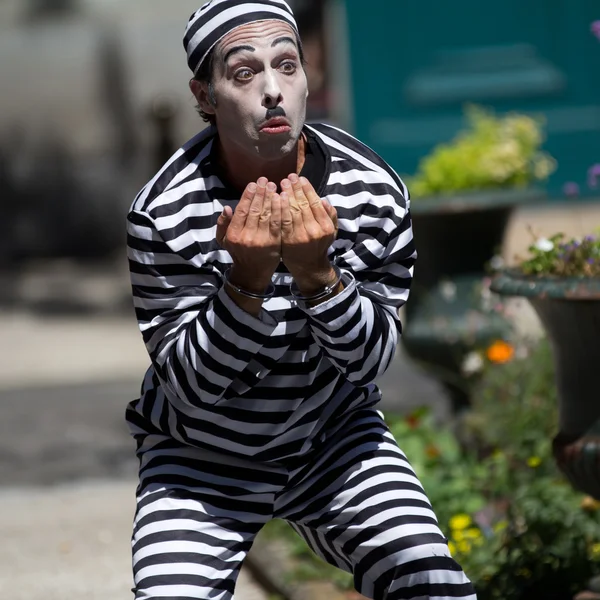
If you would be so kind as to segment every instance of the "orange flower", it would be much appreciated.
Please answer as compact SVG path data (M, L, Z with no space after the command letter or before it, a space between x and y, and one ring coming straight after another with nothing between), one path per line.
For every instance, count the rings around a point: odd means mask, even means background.
M486 353L488 360L494 363L500 364L508 362L513 358L515 351L513 346L504 341L500 340L495 342L490 346L488 348Z
M406 421L410 429L415 429L419 427L421 419L420 418L417 414L413 413L406 417Z
M433 459L437 459L441 454L441 453L438 447L433 444L429 444L426 448L426 454L428 458Z

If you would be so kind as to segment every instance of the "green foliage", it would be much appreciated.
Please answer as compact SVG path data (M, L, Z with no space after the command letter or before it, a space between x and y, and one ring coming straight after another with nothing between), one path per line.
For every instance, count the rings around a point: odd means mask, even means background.
M501 364L487 363L476 389L474 407L462 424L459 437L449 427L438 424L426 409L407 415L387 415L389 426L419 477L433 506L452 553L476 586L479 600L528 600L535 598L566 600L585 587L589 578L600 573L600 504L575 491L558 471L551 453L551 440L557 428L557 400L551 349L546 339L539 343L517 347L511 359ZM352 586L351 576L320 562L286 523L276 521L267 526L268 535L286 538L299 565L289 576L296 579L328 579L344 590Z
M557 397L551 348L546 339L538 343L520 348L514 355L523 357L506 363L488 366L476 390L473 410L465 424L479 455L479 470L472 472L471 485L486 497L486 507L477 513L465 511L482 533L482 538L469 546L464 544L464 533L448 524L446 530L459 562L476 584L479 600L488 600L541 598L563 600L582 590L591 576L600 573L600 521L596 512L598 505L573 489L558 471L551 452L551 441L558 427ZM437 511L436 499L433 495L432 502Z
M548 239L539 239L529 247L529 257L521 262L520 267L525 274L530 275L567 277L600 277L600 236L588 236L581 240L575 239L567 240L564 234L558 233Z
M544 140L541 121L522 114L512 113L502 117L495 116L492 112L476 106L469 106L466 110L468 127L462 131L449 143L440 144L420 162L418 170L414 177L405 177L413 198L427 197L445 193L455 193L463 191L478 191L490 189L526 187L538 181L545 181L556 168L554 159L540 149Z

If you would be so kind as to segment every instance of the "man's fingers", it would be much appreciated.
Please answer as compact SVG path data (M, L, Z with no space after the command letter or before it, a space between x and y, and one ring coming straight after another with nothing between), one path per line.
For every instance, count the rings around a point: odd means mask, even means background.
M246 219L245 227L249 229L257 229L262 212L266 193L266 188L268 183L268 179L262 176L258 181L255 195L250 205Z
M324 207L321 199L310 182L305 177L301 177L300 182L304 195L308 200L312 215L321 227L322 229L326 229L329 225L331 220L327 212Z
M338 223L338 218L337 211L329 201L324 199L322 200L322 204L329 217L333 223L336 231L337 232L339 228Z
M292 235L294 230L294 223L290 203L290 194L284 189L280 195L281 213L281 233L284 238Z
M280 239L282 231L282 204L281 197L277 192L272 195L269 225L271 232L271 236L275 239Z
M304 228L304 220L303 213L310 210L307 199L304 196L301 187L300 188L302 199L299 201L294 187L292 183L293 176L287 179L284 179L281 183L283 193L287 194L289 205L289 212L292 223L292 229L297 234ZM299 186L299 180L296 175L296 181Z
M255 197L258 185L252 181L246 188L233 214L230 226L234 232L239 232L244 228L248 214L249 214L250 207Z
M296 174L290 174L288 181L290 182L293 192L293 198L290 198L292 204L295 201L300 210L307 210L309 207L309 200L305 194L301 180Z
M225 238L228 229L231 223L233 214L231 207L225 205L223 212L218 218L217 222L216 239L220 246L223 246L223 242Z
M259 218L259 226L265 229L270 228L271 219L272 205L273 199L276 194L277 190L277 186L272 182L268 182L266 188L264 200L261 214Z

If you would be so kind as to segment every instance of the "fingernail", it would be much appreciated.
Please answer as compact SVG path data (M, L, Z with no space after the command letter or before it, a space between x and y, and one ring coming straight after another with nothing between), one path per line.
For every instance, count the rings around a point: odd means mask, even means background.
M261 187L266 187L267 183L268 183L268 179L264 177L260 177L258 181L258 185Z
M281 200L289 200L289 197L287 192L283 191L282 192L280 196Z
M272 182L269 182L267 186L267 190L270 192L274 192L277 190L277 186Z
M308 184L308 180L304 177L301 177L300 180L301 185L304 186Z
M296 174L291 174L289 177L290 182L293 184L297 183L299 178L298 177Z
M289 180L288 179L284 179L281 183L282 188L289 188L290 186L291 185Z
M255 183L251 183L250 185L249 183L248 189L250 193L255 193L257 189L257 185Z

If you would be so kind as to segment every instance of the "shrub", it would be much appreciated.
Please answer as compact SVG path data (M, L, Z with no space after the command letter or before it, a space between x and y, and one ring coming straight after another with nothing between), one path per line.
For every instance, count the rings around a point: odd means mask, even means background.
M477 106L469 106L466 110L467 128L459 133L451 142L440 144L420 162L416 175L405 179L414 198L469 191L530 186L534 183L545 181L556 168L555 160L541 149L544 139L541 120L513 112L501 118L490 111Z

